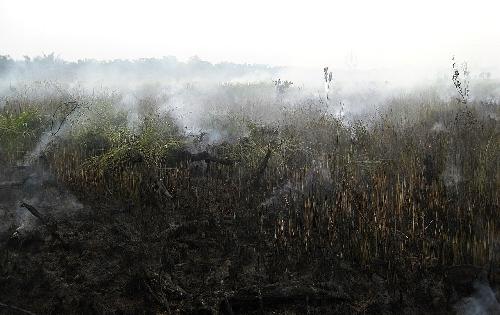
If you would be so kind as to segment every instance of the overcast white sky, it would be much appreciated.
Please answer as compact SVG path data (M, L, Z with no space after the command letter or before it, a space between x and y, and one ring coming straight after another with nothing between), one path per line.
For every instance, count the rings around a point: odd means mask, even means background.
M448 64L452 54L473 64L484 66L498 66L500 62L500 5L498 1L477 0L473 1L429 0L405 1L388 0L366 1L288 1L254 0L250 1L222 0L139 1L69 0L0 0L0 54L8 54L16 58L54 52L62 58L72 60L87 58L107 59L175 56L182 60L194 55L213 62L225 61L313 67L329 64L342 67L351 53L357 61L358 68L373 68L410 65L431 65Z

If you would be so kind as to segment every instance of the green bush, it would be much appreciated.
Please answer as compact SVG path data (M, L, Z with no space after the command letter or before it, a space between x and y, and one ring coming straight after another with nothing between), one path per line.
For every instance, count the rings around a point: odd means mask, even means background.
M22 159L25 155L31 151L36 144L46 125L45 121L37 111L33 109L29 109L18 113L0 112L0 149L4 159L10 164Z

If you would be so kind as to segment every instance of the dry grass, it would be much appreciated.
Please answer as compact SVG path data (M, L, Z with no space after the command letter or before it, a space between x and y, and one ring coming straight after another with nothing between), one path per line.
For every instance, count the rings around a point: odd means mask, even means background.
M87 96L78 93L78 101L88 105L48 149L45 154L51 169L61 182L88 199L111 200L132 204L137 208L154 210L142 215L143 222L162 228L157 216L167 216L170 211L184 211L192 213L214 213L221 218L231 218L237 229L253 234L264 247L271 248L276 256L268 258L269 269L283 265L300 263L313 257L340 256L367 267L382 263L392 270L414 270L460 264L486 265L494 259L492 249L499 236L500 149L499 107L471 102L466 105L433 100L403 98L393 102L369 120L344 122L328 114L321 103L311 100L280 110L271 121L257 121L243 111L229 110L214 118L211 126L232 135L227 140L203 145L211 154L237 161L234 166L211 164L208 170L196 168L177 154L183 150L199 146L203 138L194 139L182 133L168 112L163 112L153 97L142 100L139 130L130 130L125 110L116 105L118 99L115 95ZM41 100L13 99L0 112L2 154L6 164L13 164L35 146L43 131L48 129L54 107L64 101L62 97ZM269 146L272 154L258 188L250 185ZM175 199L169 201L159 197L151 186L151 176L161 180ZM247 111L255 116L274 101L259 99L254 109L250 103Z

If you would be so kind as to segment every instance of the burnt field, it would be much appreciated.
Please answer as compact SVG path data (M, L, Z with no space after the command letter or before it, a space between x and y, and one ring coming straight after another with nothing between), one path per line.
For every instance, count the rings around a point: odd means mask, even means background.
M294 87L279 88L274 84L223 84L208 91L187 85L175 93L159 85L147 85L130 92L122 90L88 89L43 81L14 87L2 97L0 114L0 312L47 314L134 314L138 313L175 314L442 314L467 313L477 306L493 313L500 310L494 295L500 279L500 170L500 106L476 85L476 98L461 102L452 97L444 98L430 89L385 98L376 109L360 109L353 104L370 105L370 96L351 96L350 107L336 100L311 95Z

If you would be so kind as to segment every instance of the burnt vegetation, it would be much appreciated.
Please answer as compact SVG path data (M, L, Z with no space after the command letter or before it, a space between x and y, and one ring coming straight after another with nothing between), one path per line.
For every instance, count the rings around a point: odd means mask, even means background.
M242 104L233 96L232 110L207 118L207 125L225 135L211 142L206 134L189 135L155 95L146 95L137 99L137 121L132 129L127 111L120 105L121 95L114 92L89 92L58 86L57 92L34 95L20 89L5 96L0 111L0 157L2 172L0 183L0 213L3 217L0 238L0 311L48 314L62 313L257 314L273 312L277 314L454 313L452 305L471 292L473 279L482 279L494 286L500 278L498 247L499 228L500 153L499 105L468 99L468 88L454 71L453 82L460 94L460 102L409 96L391 100L373 116L362 119L342 120L331 114L324 102L314 98L280 101L294 102L293 106L281 107L270 117L260 116L277 98ZM219 87L235 94L262 89L274 90L273 86L235 84ZM275 84L281 95L291 88L291 81ZM64 198L69 195L77 196L78 209Z

